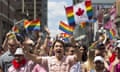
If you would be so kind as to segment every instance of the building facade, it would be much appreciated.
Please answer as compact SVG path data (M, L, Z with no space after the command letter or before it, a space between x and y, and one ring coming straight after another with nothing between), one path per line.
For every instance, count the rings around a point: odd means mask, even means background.
M14 24L15 14L15 8L16 0L0 0L0 45L1 45L5 37L5 35L11 28Z
M34 19L34 10L35 12L34 7L34 1L36 1L36 18L40 19L41 23L41 27L40 29L44 31L44 26L47 26L47 0L0 0L0 45L1 45L4 39L6 33L11 30L12 26L15 24L19 24L21 23L22 25L19 26L21 27L23 25L23 20L25 17L29 19ZM23 10L24 7L24 12ZM24 2L24 6L23 4Z
M44 29L45 25L47 27L48 26L47 23L47 2L49 1L45 0L17 0L16 15L16 21L20 21L21 23L21 27L19 28L23 28L22 24L23 26L23 22L24 20L22 19L26 19L24 18L31 20L36 19L40 19L41 24L40 29L41 32L43 32L43 35L46 35L46 33ZM35 36L34 32L30 32L32 31L28 32L27 34L30 38L34 40L36 36Z
M47 26L47 0L18 0L17 3L18 6L16 8L16 17L17 21L21 20L25 17L26 17L31 20L32 19L34 19L34 12L36 9L36 14L35 12L36 16L36 18L40 19L42 27L43 29L43 26ZM36 8L34 11L34 1L36 1Z

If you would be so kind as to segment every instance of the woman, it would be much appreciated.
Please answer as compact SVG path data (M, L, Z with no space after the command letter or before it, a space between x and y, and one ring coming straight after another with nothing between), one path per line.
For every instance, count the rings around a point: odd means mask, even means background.
M75 49L78 48L80 53L79 56L79 60L77 60L77 62L71 67L70 72L86 72L85 68L84 63L87 59L87 47L85 45L81 45L81 46L76 45L75 48Z

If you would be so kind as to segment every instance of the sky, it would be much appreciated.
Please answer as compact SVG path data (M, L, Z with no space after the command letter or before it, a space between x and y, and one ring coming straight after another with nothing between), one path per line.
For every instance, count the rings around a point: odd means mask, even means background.
M63 22L67 23L67 19L64 6L68 6L72 5L72 0L48 0L48 27L50 31L51 35L51 37L55 37L55 35L61 33L59 32L63 32L59 30L59 22L61 21L65 21Z

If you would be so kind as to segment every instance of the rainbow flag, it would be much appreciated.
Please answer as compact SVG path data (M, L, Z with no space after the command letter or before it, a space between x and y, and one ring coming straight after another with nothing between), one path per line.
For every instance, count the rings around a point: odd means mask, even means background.
M67 38L71 36L70 35L66 33L60 33L63 38Z
M12 31L16 33L19 33L19 28L18 27L14 25L12 28Z
M112 27L109 31L109 38L112 39L115 37L116 33L116 32Z
M74 14L74 9L73 8L75 7L72 6L68 6L70 7L65 7L66 14L68 21L69 25L75 27L75 23Z
M92 3L91 0L86 0L85 2L86 10L88 17L89 20L92 19L93 13Z
M74 27L68 25L61 21L60 22L59 29L68 34L72 35L74 30Z
M28 20L24 20L24 28L27 29L28 27L31 23L32 22Z
M35 20L30 21L26 20L24 22L24 28L30 31L36 30L40 30L40 24L41 26L40 21L41 20L37 19Z
M81 28L85 28L86 24L86 22L81 22L80 25Z

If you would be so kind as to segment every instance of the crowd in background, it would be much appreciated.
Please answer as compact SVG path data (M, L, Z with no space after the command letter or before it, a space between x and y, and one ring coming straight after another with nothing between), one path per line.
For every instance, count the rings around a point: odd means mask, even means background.
M115 41L111 40L110 39L105 37L105 33L100 32L98 40L94 41L88 48L87 45L82 44L80 40L74 40L76 39L72 36L69 37L70 42L64 42L60 37L56 37L56 39L51 39L50 37L50 33L47 29L47 34L43 42L41 35L41 32L37 31L36 32L36 41L26 36L25 36L23 40L20 39L20 36L17 36L15 33L14 36L12 32L7 33L3 44L0 49L0 72L120 72L120 44L119 40Z

